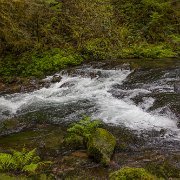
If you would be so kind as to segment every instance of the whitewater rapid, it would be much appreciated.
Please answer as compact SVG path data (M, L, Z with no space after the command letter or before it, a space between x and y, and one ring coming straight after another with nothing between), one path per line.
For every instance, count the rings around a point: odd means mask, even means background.
M154 98L144 98L142 103L137 106L131 99L141 93L146 94L151 93L151 89L140 88L127 90L120 89L119 92L126 94L121 98L117 98L112 95L113 86L117 84L122 85L126 79L129 74L132 73L130 70L125 70L121 69L117 70L109 70L95 69L87 67L89 68L80 69L78 70L83 72L83 75L78 74L74 75L69 75L65 73L61 73L58 75L62 76L62 80L58 83L51 84L50 88L44 88L28 93L23 93L7 95L0 96L0 120L2 120L13 117L13 116L17 116L23 113L32 112L51 106L53 107L55 112L58 107L63 105L67 109L69 104L75 103L78 107L78 102L82 101L86 101L92 104L91 109L93 106L93 111L91 114L92 118L102 119L105 123L109 123L123 126L137 131L152 130L158 130L165 129L170 132L173 133L176 138L180 138L180 134L177 125L177 120L175 116L171 113L167 114L161 114L158 110L149 112L148 109L152 106L154 102ZM93 73L98 75L94 77L89 76L89 72ZM155 85L150 87L155 89L159 88L163 88ZM46 78L47 80L52 78L52 75ZM77 110L75 114L82 113ZM170 86L170 91L174 91L173 90ZM99 76L97 72L101 72ZM55 119L58 121L58 118ZM64 86L64 84L68 84Z

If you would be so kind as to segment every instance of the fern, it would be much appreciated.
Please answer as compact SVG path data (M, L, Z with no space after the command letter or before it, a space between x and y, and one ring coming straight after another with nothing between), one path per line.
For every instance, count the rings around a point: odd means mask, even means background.
M32 163L28 165L26 165L24 166L22 170L22 171L35 173L38 167L38 164L34 164Z
M65 137L65 142L69 144L74 141L75 141L77 137L78 138L77 141L81 138L79 137L83 138L84 144L85 146L88 140L91 136L91 135L97 128L101 123L100 124L100 120L93 120L93 121L89 118L91 117L84 117L83 119L76 123L72 124L72 125L67 131L68 133L66 139Z
M0 170L2 171L11 169L14 165L15 163L13 158L11 154L1 153L0 154Z
M20 153L20 151L12 150L12 154L4 153L0 153L0 171L5 172L24 172L35 173L37 169L47 164L51 164L51 162L49 161L41 161L39 156L36 155L36 149L34 149L28 152L24 147L23 149Z

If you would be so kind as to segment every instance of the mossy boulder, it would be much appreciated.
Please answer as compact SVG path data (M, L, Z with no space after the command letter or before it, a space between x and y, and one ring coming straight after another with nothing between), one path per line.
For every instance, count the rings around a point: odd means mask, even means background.
M108 165L110 163L110 159L112 155L116 144L116 140L114 136L109 132L106 130L101 128L97 128L95 132L92 135L87 144L87 148L89 156L94 158L94 160L103 164L104 165Z
M146 169L140 168L135 168L125 167L121 169L110 174L109 179L112 180L134 180L138 179L145 180L153 180L157 179L157 178L145 170Z

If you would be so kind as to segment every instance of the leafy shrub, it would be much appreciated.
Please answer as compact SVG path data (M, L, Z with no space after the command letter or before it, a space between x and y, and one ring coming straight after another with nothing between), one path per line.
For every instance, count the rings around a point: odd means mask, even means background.
M176 57L177 55L177 53L173 52L171 48L167 47L166 46L162 44L158 45L150 45L146 44L142 44L140 45L134 45L129 48L127 48L123 49L122 55L123 57L127 57L144 58L142 57L149 58L159 58Z
M0 62L0 73L1 77L16 76L28 76L40 77L57 71L69 66L72 66L80 64L83 60L81 56L69 49L70 50L63 50L55 48L52 48L54 49L48 51L42 52L37 52L25 53L21 55L22 56L16 59L11 56L8 56L1 61Z
M31 59L31 62L22 73L26 76L41 76L49 72L54 72L71 65L76 65L80 64L83 60L82 57L75 53L74 54L70 54L74 52L71 52L65 51L58 49L52 49L54 50L43 53L39 55L38 54L34 54Z
M98 120L93 120L93 121L89 118L91 117L84 117L83 119L76 123L72 124L72 126L68 129L67 130L68 133L66 139L65 137L65 141L67 144L71 144L75 142L78 143L78 142L81 143L81 142L86 146L87 143L92 134L93 133L94 133L99 126L100 125L100 121Z
M51 164L51 162L49 161L41 161L39 156L36 155L36 149L34 149L28 152L26 149L23 149L22 152L14 150L13 149L11 154L7 153L0 153L0 171L3 172L22 172L35 173L37 169L47 164Z
M87 42L85 48L86 53L91 54L94 59L107 59L111 56L109 54L110 52L110 43L109 39L105 38L107 39L103 38L95 38L97 39L92 39Z
M146 180L155 180L155 176L154 176L146 171L145 169L141 168L135 168L125 167L117 171L110 174L110 180L139 180L137 179Z

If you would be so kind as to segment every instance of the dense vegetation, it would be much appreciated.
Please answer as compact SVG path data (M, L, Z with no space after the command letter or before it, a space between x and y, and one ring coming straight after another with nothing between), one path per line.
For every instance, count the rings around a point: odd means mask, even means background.
M38 169L43 166L47 164L51 164L51 162L49 161L41 161L39 156L36 155L36 149L30 150L32 151L28 151L25 149L23 149L22 152L14 150L12 150L12 153L0 153L0 172L6 172L10 173L10 172L15 174L16 173L21 173L25 172L30 173L36 173L37 169Z
M179 55L178 43L180 42L179 29L179 22L178 1L170 0L93 0L89 1L85 0L70 0L66 1L62 0L0 0L0 75L5 77L13 75L22 76L42 76L70 65L76 65L80 63L85 59L134 58L151 58L174 57Z

